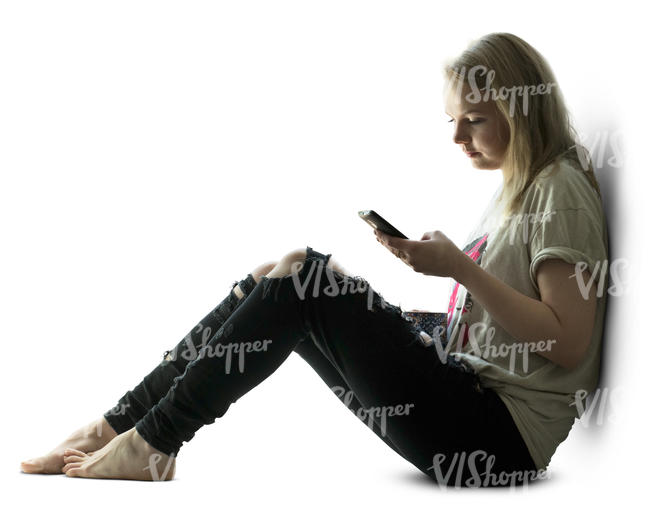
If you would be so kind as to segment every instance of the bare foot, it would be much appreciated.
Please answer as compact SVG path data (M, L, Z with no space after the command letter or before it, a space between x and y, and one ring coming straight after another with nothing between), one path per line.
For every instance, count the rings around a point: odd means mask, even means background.
M21 462L21 470L25 473L30 473L53 474L61 473L65 463L63 457L65 448L73 448L87 452L92 452L101 448L110 442L117 434L103 416L102 417L75 431L64 441L46 455Z
M95 452L91 455L79 450L71 448L65 450L64 455L65 465L62 470L67 476L76 477L114 479L145 480L150 481L171 480L175 472L175 457L171 457L150 446L137 432L134 427L113 439L105 446Z

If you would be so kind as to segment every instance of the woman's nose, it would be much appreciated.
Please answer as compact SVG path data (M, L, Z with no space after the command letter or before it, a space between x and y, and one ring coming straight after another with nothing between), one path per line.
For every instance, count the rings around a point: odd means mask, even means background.
M465 131L464 130L462 126L457 124L455 127L452 139L453 139L454 143L460 144L463 143L468 143L469 141L469 137Z
M458 144L465 144L469 142L469 138L466 133L462 132L456 130L453 136L453 141Z

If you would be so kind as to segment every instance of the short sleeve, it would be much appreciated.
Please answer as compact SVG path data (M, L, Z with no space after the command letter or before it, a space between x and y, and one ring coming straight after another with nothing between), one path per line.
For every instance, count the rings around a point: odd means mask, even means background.
M539 294L539 289L536 279L538 268L544 260L555 258L560 259L572 264L582 262L586 263L591 274L607 257L607 252L601 224L592 213L584 208L555 210L549 213L533 230L529 243L529 254L530 260L529 277L534 288Z

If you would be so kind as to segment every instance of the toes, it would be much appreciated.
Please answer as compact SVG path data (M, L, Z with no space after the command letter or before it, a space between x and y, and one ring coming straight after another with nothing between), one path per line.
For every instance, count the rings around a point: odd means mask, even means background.
M83 457L76 455L64 455L63 459L65 463L76 462L82 462L87 457Z
M61 456L57 454L29 459L21 462L21 471L25 473L54 474L59 472L63 461Z
M80 462L70 462L66 464L62 467L62 472L69 476L73 476L74 475L69 475L69 471L72 470L78 469L80 468L82 463Z
M87 470L83 467L79 465L68 468L65 472L65 475L69 477L89 477Z
M73 468L69 469L64 472L66 476L71 477L76 477L80 476L79 471L81 471L77 468Z
M33 473L40 472L44 469L44 465L41 459L30 459L21 462L21 471L28 473Z
M75 455L83 457L85 457L87 454L79 450L72 448L66 448L64 452L64 456L71 455Z

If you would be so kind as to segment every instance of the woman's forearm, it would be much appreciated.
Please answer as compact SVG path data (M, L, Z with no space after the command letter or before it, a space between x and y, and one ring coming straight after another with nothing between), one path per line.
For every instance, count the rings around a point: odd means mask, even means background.
M512 336L518 341L525 342L552 341L550 349L536 352L561 366L572 366L571 349L563 348L562 339L564 335L561 324L551 307L541 301L527 296L512 288L496 277L488 273L464 253L456 266L454 277L493 318L499 324Z
M582 360L588 348L594 322L596 303L595 286L591 286L587 301L577 285L565 283L576 275L573 265L558 259L545 260L538 269L537 280L543 300L526 296L484 270L440 231L428 232L418 241L395 237L375 231L378 240L417 272L427 275L451 277L464 286L473 297L516 342L536 344L536 352L560 366L569 369L575 368ZM581 273L585 286L590 285L586 273ZM546 343L543 350L539 348L540 341Z

